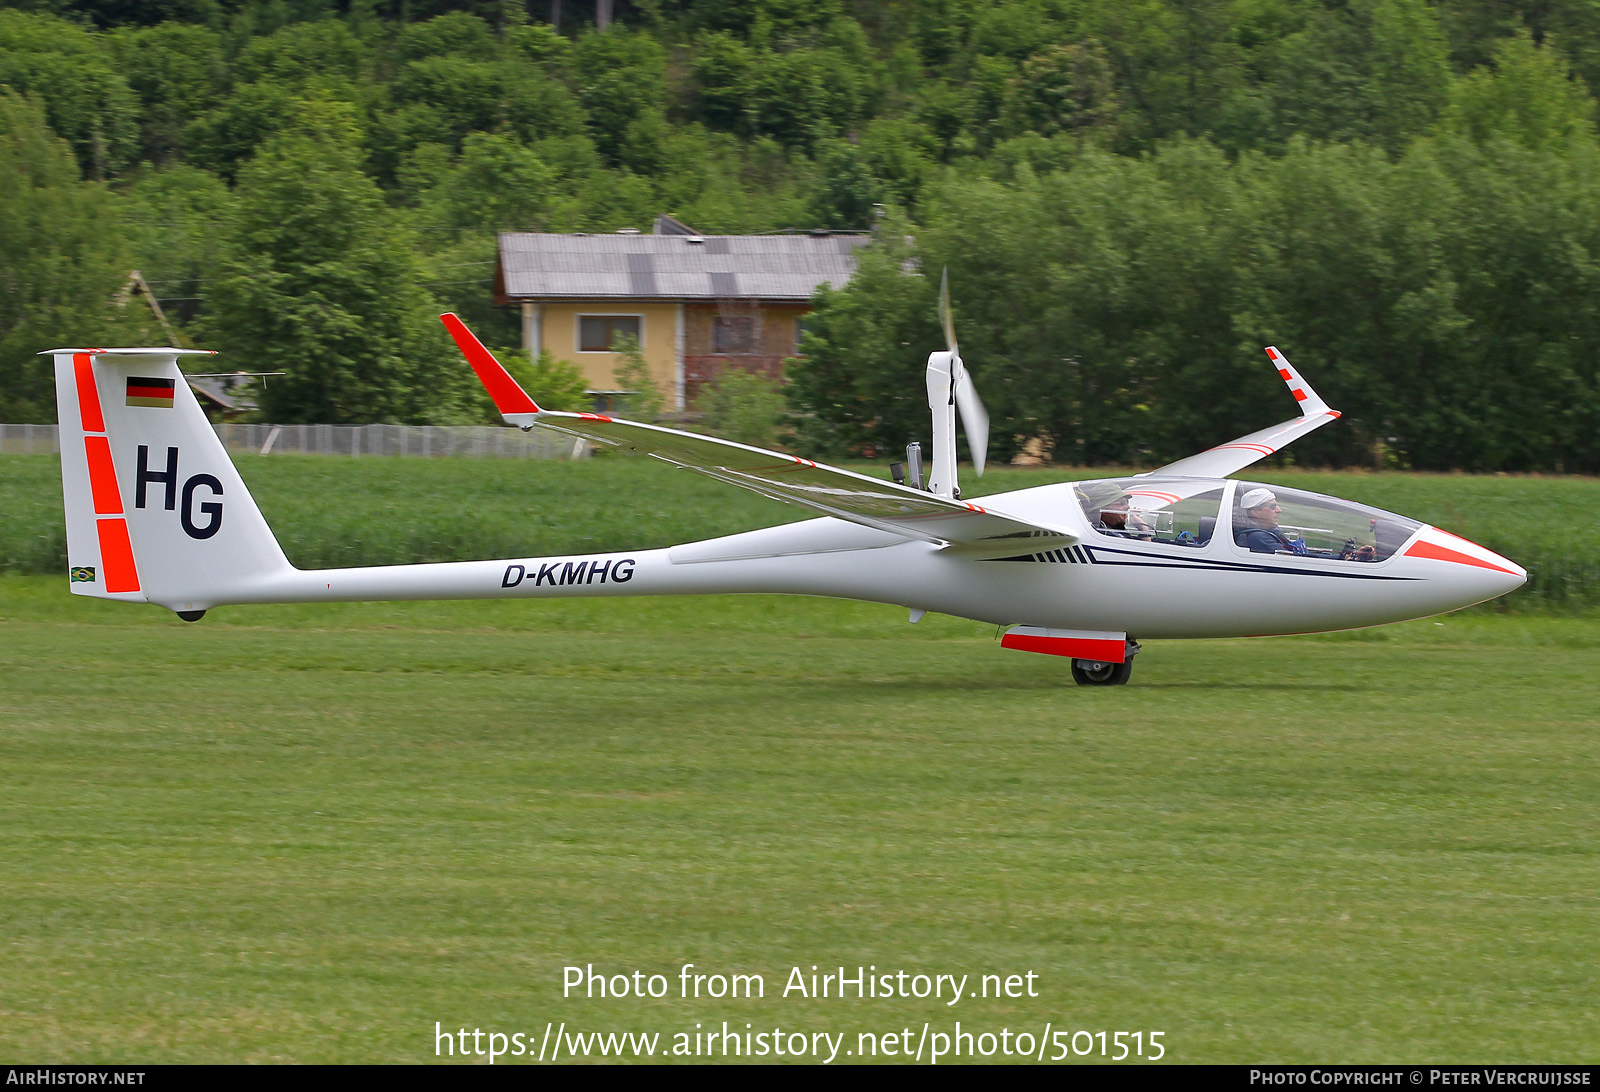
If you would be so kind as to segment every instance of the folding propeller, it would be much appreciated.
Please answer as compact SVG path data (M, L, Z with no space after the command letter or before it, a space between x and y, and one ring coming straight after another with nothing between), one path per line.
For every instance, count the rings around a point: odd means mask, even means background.
M948 350L951 355L951 396L958 409L968 440L975 471L981 476L985 470L989 418L960 357L954 329L948 289L948 267L942 273L939 301L939 315Z

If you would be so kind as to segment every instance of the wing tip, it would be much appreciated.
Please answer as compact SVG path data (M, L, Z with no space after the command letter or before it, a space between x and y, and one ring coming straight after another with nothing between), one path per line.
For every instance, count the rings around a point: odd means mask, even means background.
M502 415L540 413L540 408L504 367L452 311L439 315L441 321L487 391Z

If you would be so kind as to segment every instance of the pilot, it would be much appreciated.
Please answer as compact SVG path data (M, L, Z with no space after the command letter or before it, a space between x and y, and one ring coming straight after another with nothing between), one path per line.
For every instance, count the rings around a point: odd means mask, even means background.
M1306 554L1308 550L1302 540L1290 540L1278 529L1281 509L1274 493L1269 489L1258 487L1247 491L1238 503L1244 512L1243 526L1235 531L1236 542L1253 552Z

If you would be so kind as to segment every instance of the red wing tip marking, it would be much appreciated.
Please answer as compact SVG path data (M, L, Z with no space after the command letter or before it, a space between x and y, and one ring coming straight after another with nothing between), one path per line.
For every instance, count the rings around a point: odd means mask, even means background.
M1291 380L1292 376L1291 372L1286 369L1282 368L1278 369L1280 377L1284 380L1287 381Z
M612 423L613 419L608 416L585 412L576 415L581 419L598 421L606 423Z
M1254 451L1264 455L1272 455L1278 450L1267 445L1255 444L1224 444L1212 449L1213 450L1240 449Z
M540 409L514 379L453 312L440 315L441 321L476 374L501 413L539 413Z
M1305 401L1308 397L1305 391L1301 389L1293 389L1292 394L1297 401Z
M1278 360L1282 358L1274 347L1268 347L1264 350L1271 360Z

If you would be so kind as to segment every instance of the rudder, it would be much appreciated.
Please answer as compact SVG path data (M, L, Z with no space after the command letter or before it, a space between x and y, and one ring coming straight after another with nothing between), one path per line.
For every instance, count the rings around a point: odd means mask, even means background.
M160 605L179 612L206 610L232 590L291 568L176 363L179 355L198 351L168 348L54 350L70 587L75 594Z

